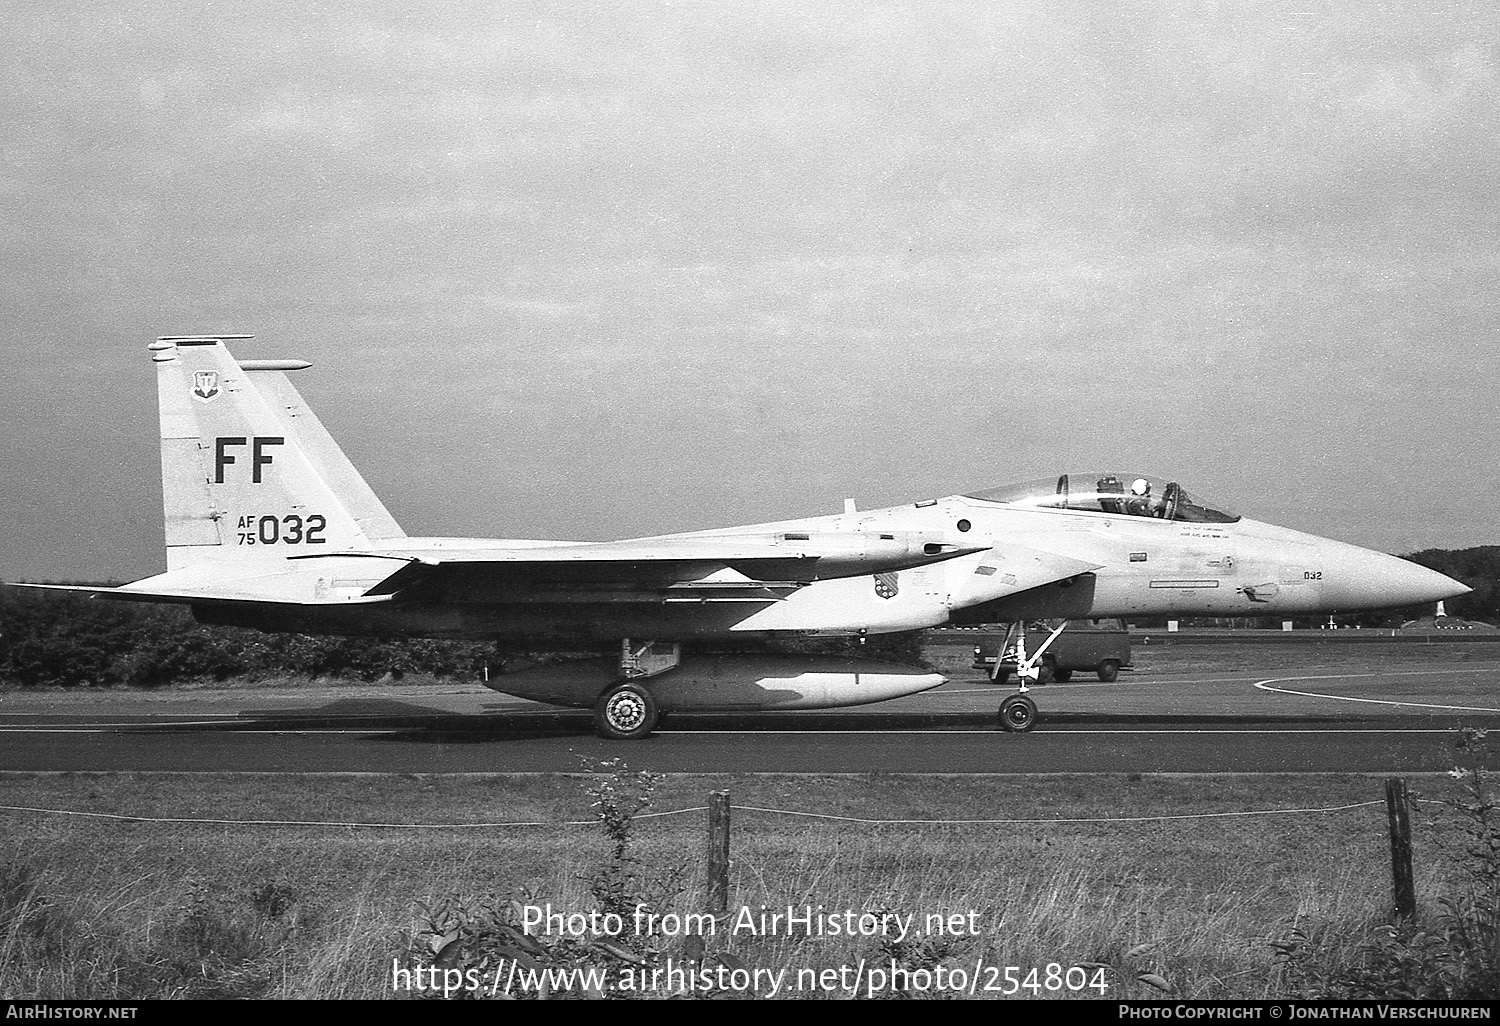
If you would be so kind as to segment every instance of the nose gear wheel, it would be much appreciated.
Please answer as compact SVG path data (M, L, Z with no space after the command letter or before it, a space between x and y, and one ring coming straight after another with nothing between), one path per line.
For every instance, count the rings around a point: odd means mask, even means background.
M1029 732L1035 725L1037 717L1037 708L1033 700L1022 694L1015 694L1002 701L999 710L999 716L1002 727L1007 731L1018 732Z

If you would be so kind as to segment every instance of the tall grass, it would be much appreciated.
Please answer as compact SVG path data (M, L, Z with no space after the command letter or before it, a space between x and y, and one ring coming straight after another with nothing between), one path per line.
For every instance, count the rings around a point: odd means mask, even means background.
M1401 919L1392 914L1299 924L1276 946L1285 986L1301 997L1345 999L1378 998L1465 1000L1500 1000L1500 797L1492 793L1485 770L1486 731L1462 730L1456 749L1458 765L1451 775L1459 786L1444 798L1428 805L1427 832L1448 876L1436 887L1429 880L1428 899L1415 916Z
M906 966L1098 966L1108 989L1073 991L1079 997L1265 998L1300 993L1304 982L1277 961L1275 944L1297 932L1354 950L1389 914L1383 814L1377 809L1328 816L1148 823L915 826L814 823L736 811L729 908L881 912L925 917L975 914L977 929L895 945L891 937L719 934L706 940L707 954L750 968L826 969L895 960ZM620 841L598 828L401 832L79 823L10 813L0 845L0 995L7 998L137 998L168 997L375 998L391 996L392 967L439 957L419 944L427 907L504 925L513 898L584 912L597 905ZM957 817L1042 815L1060 805L1081 813L1207 811L1251 806L1336 804L1379 795L1379 782L1359 778L1193 779L1061 778L1018 782L966 779L761 777L726 782L741 803L903 818L938 807ZM573 820L590 816L588 790L598 780L548 778L323 780L317 786L257 787L246 818L298 818L358 806L377 818ZM244 788L243 779L99 777L7 777L14 803L172 812L188 804L221 812ZM664 912L702 909L702 815L629 821L623 894L650 894ZM1455 883L1454 868L1431 856L1431 830L1419 838L1419 892L1428 908ZM663 780L655 808L690 806L724 779ZM630 957L665 959L689 954L681 937L641 937Z

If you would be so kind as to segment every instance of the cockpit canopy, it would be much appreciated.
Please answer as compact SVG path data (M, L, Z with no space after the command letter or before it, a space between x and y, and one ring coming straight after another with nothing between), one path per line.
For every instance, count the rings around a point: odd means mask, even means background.
M967 494L972 498L1027 507L1063 509L1144 517L1195 523L1233 523L1240 519L1239 515L1225 510L1215 503L1194 499L1176 482L1169 482L1143 474L1120 472L1072 474L1006 486Z

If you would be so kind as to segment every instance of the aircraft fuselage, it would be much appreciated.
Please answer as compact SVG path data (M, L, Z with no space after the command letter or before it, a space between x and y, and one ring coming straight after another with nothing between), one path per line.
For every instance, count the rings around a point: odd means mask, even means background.
M963 496L876 510L754 525L711 532L712 536L770 540L806 536L815 547L826 542L847 555L861 538L914 534L981 550L902 570L860 575L847 567L772 597L696 601L692 595L664 598L645 584L633 586L628 571L589 592L541 587L498 591L480 572L458 576L428 596L379 606L280 607L271 603L194 604L200 620L305 632L587 642L609 641L625 636L688 640L889 633L944 625L1053 617L1208 616L1287 616L1386 608L1428 601L1453 592L1451 579L1393 556L1249 519L1226 523L1194 523L1084 511L1024 508ZM485 540L404 538L402 551L500 545ZM1065 553L1079 571L1033 585L1031 580L1055 575L1054 553ZM652 539L690 545L710 532Z

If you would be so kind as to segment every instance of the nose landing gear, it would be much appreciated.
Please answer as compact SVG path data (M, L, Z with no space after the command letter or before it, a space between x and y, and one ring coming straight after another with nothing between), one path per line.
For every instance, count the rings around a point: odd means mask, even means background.
M1032 685L1040 681L1043 670L1042 661L1044 653L1066 627L1066 622L1056 628L1036 650L1028 656L1026 650L1026 625L1024 621L1012 625L997 657L993 679L1000 680L1000 667L1005 658L1005 653L1014 636L1014 654L1019 691L1003 700L999 709L1000 724L1005 730L1013 732L1028 732L1035 726L1038 714L1036 704L1026 693Z

